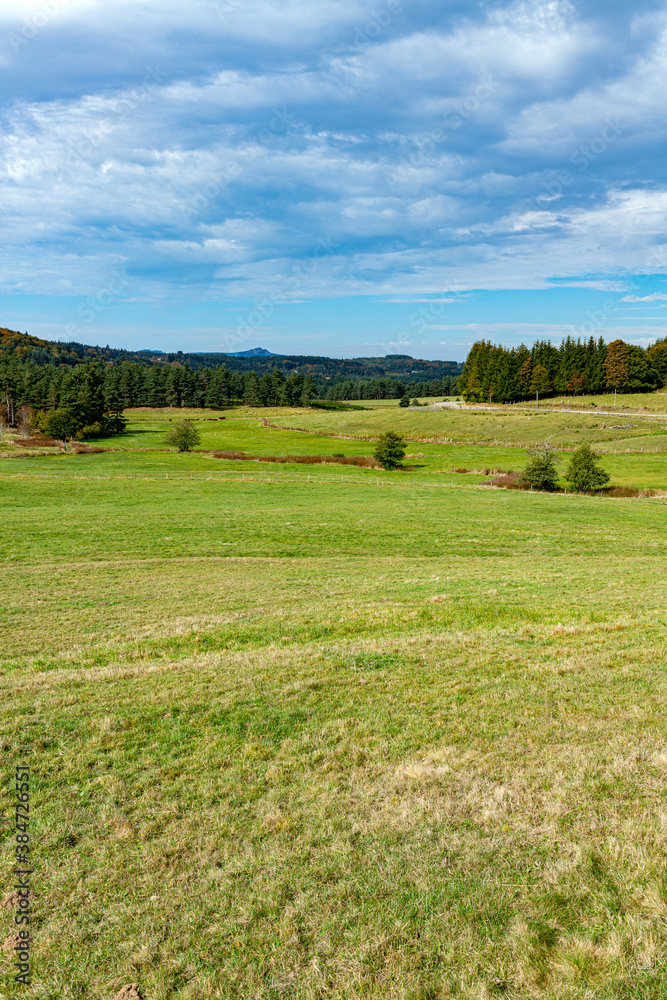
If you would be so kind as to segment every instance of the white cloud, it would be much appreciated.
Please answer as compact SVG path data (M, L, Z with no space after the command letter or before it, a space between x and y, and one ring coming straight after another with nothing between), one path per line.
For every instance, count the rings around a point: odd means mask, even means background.
M607 59L608 33L591 31L587 10L562 0L502 4L477 13L454 5L427 25L408 7L377 32L354 42L371 15L359 0L312 5L304 0L222 0L185 7L175 1L130 0L114 5L95 0L62 0L70 21L58 21L59 39L74 41L68 26L96 27L86 83L78 77L52 100L22 95L4 106L5 126L0 136L1 257L4 289L89 291L121 264L131 271L137 295L160 295L171 280L196 297L251 296L282 287L299 259L309 260L321 238L333 246L298 290L303 297L364 294L414 297L482 288L621 287L627 273L661 269L660 252L667 243L667 179L660 174L661 162L634 154L618 172L602 154L559 191L552 177L583 137L595 137L609 115L627 116L635 144L662 136L667 48L661 16L637 27L619 70L598 72L598 59ZM38 5L0 1L2 23L27 17ZM144 65L158 51L179 73L161 70L147 80ZM458 114L458 125L436 140L430 138L446 114ZM98 51L112 68L97 78L91 64ZM487 96L473 100L475 89L486 77L495 81ZM30 42L33 65L39 66L41 35ZM130 24L136 44L130 54L124 39ZM56 63L62 48L50 46ZM656 300L629 296L627 302Z
M620 300L624 302L654 302L659 300L663 300L667 301L667 294L661 293L652 293L652 294L645 296L628 295Z

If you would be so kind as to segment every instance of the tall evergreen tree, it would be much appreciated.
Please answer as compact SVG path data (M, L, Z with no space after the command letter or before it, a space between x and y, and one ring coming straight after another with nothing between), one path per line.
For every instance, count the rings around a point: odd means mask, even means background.
M628 345L618 338L608 345L606 357L603 363L607 387L614 389L615 400L614 405L616 405L616 393L626 388L628 384Z

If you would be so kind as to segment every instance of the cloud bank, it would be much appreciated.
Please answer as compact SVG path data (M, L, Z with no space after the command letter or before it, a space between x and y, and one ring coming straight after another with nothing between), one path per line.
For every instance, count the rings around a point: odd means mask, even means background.
M667 14L663 4L642 0L627 6L592 0L522 0L501 4L384 0L374 8L353 0L278 3L271 0L209 0L186 5L168 0L126 0L112 5L94 0L0 2L0 71L3 87L0 177L3 211L0 219L2 292L92 296L123 274L123 294L148 303L171 297L215 301L280 296L282 301L354 295L448 295L472 289L542 289L556 285L620 286L633 273L662 273L667 260L664 78L667 67ZM665 295L629 296L625 302L650 302Z

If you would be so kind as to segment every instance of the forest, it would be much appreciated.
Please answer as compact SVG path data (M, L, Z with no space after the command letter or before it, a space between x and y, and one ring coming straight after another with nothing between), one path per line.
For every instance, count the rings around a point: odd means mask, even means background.
M194 366L178 360L160 364L125 359L105 360L75 353L59 356L53 353L58 346L46 341L41 348L25 341L26 336L5 330L0 333L0 418L11 427L28 423L40 428L48 412L66 409L78 432L85 428L88 437L123 430L123 410L134 407L203 407L216 409L231 405L299 407L328 402L462 394L468 402L504 403L549 396L595 394L610 389L619 392L651 392L663 387L667 380L667 337L646 349L617 340L607 345L602 338L585 342L567 338L557 347L548 341L537 341L533 346L508 349L483 340L474 344L460 373L445 374L431 380L384 375L371 378L345 378L280 367L276 357L240 360L261 362L270 366L263 372L234 370L227 364ZM46 352L39 361L33 355L38 349Z
M557 348L549 341L536 341L530 349L524 345L514 349L507 349L484 340L475 343L468 354L457 389L468 402L513 402L538 396L596 394L609 389L619 392L649 392L662 388L667 380L667 338L658 341L647 349L617 339L607 345L603 339L575 340L567 336Z
M15 351L0 351L0 417L12 427L35 418L39 427L42 414L65 408L72 415L78 431L87 428L88 436L122 429L122 410L133 407L196 407L219 408L236 404L252 406L306 406L318 400L375 399L399 399L407 393L413 395L436 395L456 391L456 375L430 381L406 381L386 376L372 379L336 380L296 370L285 372L276 366L260 375L253 371L233 371L227 365L193 368L187 363L174 362L164 365L145 364L125 360L118 362L85 360L75 365L68 362L41 364Z

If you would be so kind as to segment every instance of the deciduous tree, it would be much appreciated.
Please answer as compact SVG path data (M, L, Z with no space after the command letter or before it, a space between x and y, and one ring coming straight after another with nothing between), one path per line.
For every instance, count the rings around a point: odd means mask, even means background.
M603 369L605 374L606 386L614 389L615 399L614 406L616 402L616 393L626 387L628 382L628 345L618 338L609 344L603 365Z
M578 370L574 370L570 374L567 384L567 388L576 398L577 391L582 391L584 384L584 379Z
M564 476L572 489L581 492L591 492L606 486L610 478L608 473L599 466L600 459L591 449L589 443L585 442L576 449L571 458Z
M168 431L165 437L165 442L169 445L177 448L178 452L183 452L188 451L200 443L200 436L194 424L191 420L186 419L184 420L176 421Z
M78 428L77 422L71 412L65 408L61 408L49 413L44 422L44 433L48 436L64 442L69 438L74 436Z

